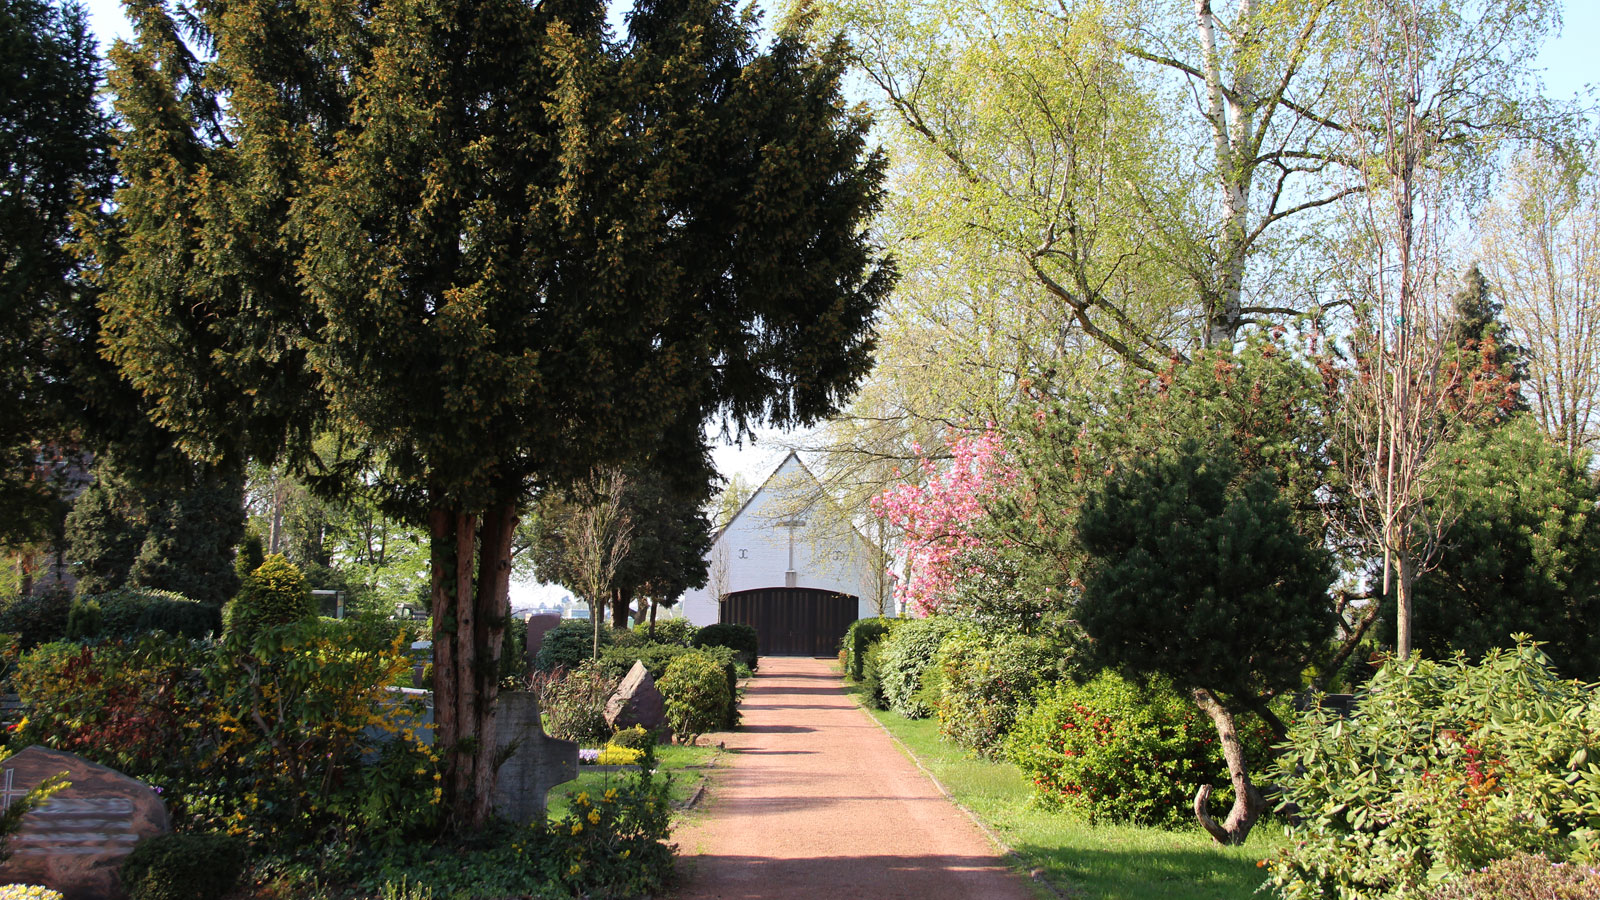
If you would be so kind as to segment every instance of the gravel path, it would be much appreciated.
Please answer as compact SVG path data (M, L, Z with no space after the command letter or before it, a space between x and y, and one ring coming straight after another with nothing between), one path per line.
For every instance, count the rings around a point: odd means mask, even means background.
M684 857L679 867L686 877L677 897L688 900L782 900L803 898L895 900L1022 900L1033 896L1023 879L1006 869L996 849L843 690L829 660L765 658L743 701L743 728L711 739L726 741L726 750L699 814L675 836Z

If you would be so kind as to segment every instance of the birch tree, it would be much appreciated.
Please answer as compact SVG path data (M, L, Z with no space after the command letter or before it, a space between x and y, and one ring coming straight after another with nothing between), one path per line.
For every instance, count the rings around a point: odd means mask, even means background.
M1482 263L1500 294L1506 320L1528 352L1526 379L1523 387L1544 429L1570 453L1600 448L1600 268L1600 179L1591 162L1581 166L1567 165L1549 150L1534 148L1516 158L1496 198L1480 221Z
M1351 487L1351 513L1382 561L1382 588L1396 603L1396 653L1404 659L1413 649L1413 584L1433 557L1456 514L1445 499L1439 450L1474 416L1499 409L1504 396L1492 390L1461 403L1461 371L1446 366L1450 353L1445 315L1450 288L1450 215L1502 140L1531 132L1542 124L1529 115L1522 92L1534 38L1550 26L1551 7L1538 3L1486 2L1463 9L1443 8L1409 0L1366 0L1354 7L1359 36L1352 59L1356 66L1342 112L1353 153L1360 155L1361 201L1354 211L1350 288L1366 311L1354 335L1355 367L1345 408L1344 468Z

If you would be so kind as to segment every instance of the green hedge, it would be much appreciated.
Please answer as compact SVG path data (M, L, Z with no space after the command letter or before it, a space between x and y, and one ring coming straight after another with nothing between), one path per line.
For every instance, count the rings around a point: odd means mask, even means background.
M988 632L966 623L949 633L942 642L934 667L940 674L940 694L935 704L942 738L984 756L998 755L1019 714L1031 703L1037 687L1060 680L1064 663L1062 649L1043 636Z
M865 675L866 655L871 646L887 636L894 620L886 618L877 618L859 619L851 623L846 632L843 642L846 672L852 680L862 681Z
M668 722L680 740L692 744L703 734L717 730L728 721L734 700L727 681L725 665L713 654L698 650L691 650L672 659L658 685L665 699Z
M0 597L0 633L18 634L21 649L26 650L42 644L62 640L66 635L71 597L63 590L50 589L37 594L22 596Z
M701 628L693 635L692 646L696 648L725 647L734 650L739 656L742 662L752 670L756 670L759 651L757 631L751 625L732 623L718 623Z
M210 833L176 833L155 836L140 842L124 861L121 871L122 884L130 900L213 900L228 893L238 880L245 864L245 848L242 841L227 835Z
M925 671L930 667L944 638L955 626L955 620L947 616L936 616L920 619L906 619L898 622L883 641L879 665L883 697L889 708L909 718L925 718L932 714L928 696L922 690Z
M592 623L588 620L567 619L546 633L535 662L535 668L542 672L550 672L559 667L570 670L586 661L594 658L593 647L594 636ZM613 629L608 625L602 623L599 636L601 652L615 643Z
M658 618L652 635L650 623L646 621L636 624L633 629L633 633L647 642L667 644L674 644L685 647L695 646L693 641L700 629L686 618L677 616L669 618Z

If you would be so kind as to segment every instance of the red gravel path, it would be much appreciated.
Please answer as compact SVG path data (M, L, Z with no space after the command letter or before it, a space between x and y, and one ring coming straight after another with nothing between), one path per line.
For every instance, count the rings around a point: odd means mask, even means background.
M783 900L801 898L896 900L1021 900L1033 897L1024 880L1005 868L994 845L905 757L894 742L844 693L829 660L764 658L742 701L743 726L736 732L714 737L727 743L700 813L675 836L683 855L684 884L677 896L686 900Z

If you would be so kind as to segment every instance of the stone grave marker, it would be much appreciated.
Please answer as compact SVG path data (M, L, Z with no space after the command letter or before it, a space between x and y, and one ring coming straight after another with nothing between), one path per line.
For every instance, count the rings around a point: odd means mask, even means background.
M497 814L513 822L524 823L543 820L546 813L546 798L549 791L558 784L575 779L578 774L578 743L548 736L543 732L537 695L529 692L501 692L497 699L497 744L499 748L512 750L497 772L494 807Z
M533 614L527 618L527 633L526 656L530 669L542 646L546 634L560 624L561 618L559 614Z
M558 784L575 779L578 774L578 743L551 737L543 731L536 693L503 691L496 698L496 747L506 757L498 770L493 804L497 814L511 821L522 823L544 820L548 792ZM394 704L420 698L424 705L414 724L422 743L432 745L434 714L431 691L392 688ZM373 728L366 733L378 741L389 739L390 735Z
M617 689L608 700L604 712L605 720L615 729L620 730L639 725L661 737L670 733L667 724L664 698L643 663L637 660Z
M169 815L157 794L147 784L73 754L33 745L0 763L0 800L9 805L51 776L64 773L69 785L23 817L21 830L10 838L11 857L0 869L0 884L40 884L63 893L67 900L121 900L125 896L119 878L122 861L140 840L170 831Z

